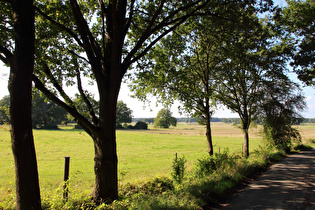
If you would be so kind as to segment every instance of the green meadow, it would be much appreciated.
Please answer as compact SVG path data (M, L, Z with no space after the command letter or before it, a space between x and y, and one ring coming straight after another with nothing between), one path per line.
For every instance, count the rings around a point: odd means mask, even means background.
M185 156L187 163L187 171L192 170L194 164L200 159L207 155L207 147L204 127L196 124L179 124L177 127L168 129L155 129L149 125L149 130L117 130L117 136L118 168L119 180L121 185L128 182L144 181L153 177L162 176L171 176L172 164L176 152L179 157ZM34 130L34 136L38 165L40 185L43 199L55 191L63 182L64 159L65 155L70 157L70 175L71 193L86 192L91 192L94 182L93 161L94 155L92 139L82 130L74 130L72 125L65 127L60 127L60 130ZM11 149L9 128L3 125L0 129L0 202L9 196L14 197L14 163ZM222 123L213 123L212 128L214 151L218 152L228 148L230 153L241 153L243 138L241 130L234 126ZM250 137L250 151L252 152L260 147L259 145L263 146L263 142L259 134L259 127L251 128ZM301 132L306 139L315 138L315 124L309 124L304 126L300 126Z

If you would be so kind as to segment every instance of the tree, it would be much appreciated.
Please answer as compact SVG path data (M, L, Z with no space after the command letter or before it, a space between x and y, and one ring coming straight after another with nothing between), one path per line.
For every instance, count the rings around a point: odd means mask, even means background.
M301 136L298 130L292 126L303 122L303 117L297 111L302 111L306 106L304 99L297 85L292 82L287 78L283 78L282 80L273 81L266 83L267 90L262 103L260 111L260 116L263 120L263 134L268 143L278 148L286 151L290 151L293 141L300 143L301 141Z
M0 124L10 123L10 115L9 111L10 107L10 96L8 95L9 96L4 96L0 101Z
M263 100L265 92L269 90L265 88L265 81L274 81L285 76L285 59L282 59L282 54L277 51L277 49L271 41L274 36L268 25L259 20L255 15L248 16L249 21L245 19L241 25L236 26L229 36L230 41L224 53L226 60L221 63L221 69L218 69L215 76L218 83L217 98L226 106L231 110L239 114L241 122L241 128L244 133L244 153L246 157L249 156L249 129L252 121L258 118L260 101Z
M41 204L37 165L32 129L31 109L32 91L32 76L34 68L34 42L35 38L34 34L34 8L32 0L10 0L12 1L0 0L1 19L0 26L1 30L0 53L0 59L6 64L10 66L9 90L10 94L10 105L11 135L12 149L14 157L15 165L16 195L16 209L41 209Z
M38 91L34 91L33 95L32 106L32 120L33 128L35 128L58 129L57 125L62 123L63 121L67 121L67 112L48 99L43 95L41 95Z
M154 127L167 128L169 128L172 124L172 126L176 126L177 122L176 118L172 117L172 115L171 111L167 108L163 108L158 112L157 116L154 120Z
M152 65L152 70L147 66L135 76L133 88L137 97L144 99L147 92L160 96L162 101L176 98L182 103L185 110L200 123L206 125L206 132L209 154L213 155L213 147L211 133L211 117L214 111L217 99L218 98L223 102L223 97L216 97L219 85L229 76L224 73L229 67L224 67L227 60L233 62L240 62L235 54L233 57L229 49L239 47L243 44L247 45L243 49L239 48L237 49L248 51L250 46L245 39L241 45L238 41L246 38L252 36L251 40L254 40L253 36L260 36L261 31L255 31L256 27L261 27L258 22L258 18L255 17L255 13L269 8L268 5L265 9L256 7L255 2L244 4L240 1L233 4L221 5L215 8L216 14L219 14L217 18L205 16L191 20L186 24L181 26L175 33L163 40L148 57L154 57L155 61ZM243 121L246 128L248 123ZM235 69L230 69L231 74ZM231 75L231 78L236 75Z
M122 127L122 123L131 123L132 121L132 110L126 106L128 105L126 104L122 101L118 101L117 103L116 116L116 127Z
M315 59L314 61L315 53L315 38L314 34L315 28L314 22L315 4L314 0L307 0L303 1L299 0L287 0L287 6L280 10L275 15L275 19L278 24L279 29L282 33L280 34L283 42L284 48L286 52L293 60L290 64L294 69L294 71L298 74L298 78L306 84L310 86L315 86Z
M115 129L116 123L116 114L117 100L122 80L128 69L133 67L135 63L141 62L144 55L162 38L171 32L190 17L196 15L200 9L206 6L211 1L207 0L173 1L137 1L133 0L85 1L70 0L66 1L44 1L38 2L37 7L38 16L36 20L38 42L36 54L36 73L33 78L36 88L43 92L46 96L71 114L79 125L92 137L95 149L94 167L95 175L95 182L93 197L96 202L110 202L118 198L117 159ZM97 115L86 93L84 82L81 78L82 75L88 77L97 84L100 102L99 107L99 115ZM66 93L63 84L70 85L77 85L80 95L87 107L89 114L88 118L81 114L73 101Z

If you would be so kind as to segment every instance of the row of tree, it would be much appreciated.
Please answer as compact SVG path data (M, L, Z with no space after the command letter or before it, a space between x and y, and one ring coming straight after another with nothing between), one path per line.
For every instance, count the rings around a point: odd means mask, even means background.
M118 198L117 159L115 130L117 101L122 80L129 71L139 83L134 90L143 98L138 92L158 94L165 98L176 98L183 101L187 110L207 125L207 134L210 154L212 150L209 122L212 115L212 105L215 99L225 104L232 110L240 114L246 141L246 152L248 156L248 128L258 109L268 118L277 112L277 116L283 114L288 115L287 108L302 108L301 100L295 100L294 84L287 79L282 67L289 56L293 59L292 65L307 84L314 85L313 36L314 26L313 21L314 1L288 1L288 8L275 10L270 0L232 1L228 0L150 1L125 0L91 1L63 0L50 1L20 0L0 0L0 60L10 67L10 113L12 146L16 169L17 209L41 209L36 156L32 132L31 108L32 82L48 98L68 112L74 119L92 138L95 150L94 164L95 174L95 184L93 195L96 202L110 202ZM80 112L79 105L68 96L64 87L77 85L81 102L85 104L87 115ZM93 100L84 83L82 76L96 83L100 100L95 110ZM271 12L275 18L262 23L256 13ZM257 101L263 102L263 106L257 105Z
M180 122L189 123L195 123L198 121L194 118L188 117L178 117L176 118L178 123ZM142 121L146 122L150 124L153 124L154 122L154 118L133 118L132 120L133 122ZM211 121L212 122L220 122L224 120L225 118L212 118ZM226 118L227 119L232 119L230 118Z
M210 122L217 104L223 104L232 111L239 114L242 129L244 133L244 148L245 156L249 156L249 128L252 122L259 118L263 119L266 133L272 133L272 138L278 139L280 135L286 135L286 141L273 141L287 147L292 137L297 136L297 131L290 128L293 124L298 123L302 117L297 113L305 108L304 98L298 85L290 80L288 76L287 62L292 58L296 61L291 64L296 67L301 78L307 78L308 84L312 84L314 74L312 69L314 64L313 58L300 54L304 50L312 51L313 31L307 28L313 28L313 20L308 20L309 12L314 11L314 4L310 1L296 3L298 2L288 1L289 6L284 10L274 8L268 11L273 13L262 20L256 13L271 8L268 4L258 8L254 6L235 5L232 9L230 3L217 8L216 14L223 18L215 18L208 16L191 19L179 27L176 32L167 36L144 57L155 61L143 67L137 66L141 70L133 74L134 78L130 85L137 98L145 100L147 95L151 94L160 97L160 101L172 103L177 98L183 105L183 109L197 119L199 123L205 124L207 129L206 133L209 149L209 154L213 155L213 149ZM294 25L295 17L289 11L301 12L303 6L303 13L306 17L301 28L292 27L287 21ZM291 132L279 133L280 124L283 130L289 130ZM299 31L294 40L291 32ZM304 66L297 59L308 61ZM301 66L310 70L301 70ZM301 40L296 41L298 36Z

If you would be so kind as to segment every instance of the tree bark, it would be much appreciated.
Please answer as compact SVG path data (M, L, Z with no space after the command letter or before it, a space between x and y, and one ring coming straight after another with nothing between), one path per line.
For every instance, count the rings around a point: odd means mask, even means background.
M245 157L249 157L249 138L248 129L244 129L244 153Z
M10 61L10 72L9 87L11 104L10 108L11 124L11 139L15 165L16 195L16 209L23 209L27 210L34 209L41 209L41 203L36 156L35 150L32 129L31 109L32 91L32 75L34 68L34 15L33 0L13 0L12 5L14 13L15 45L14 55Z
M208 146L208 152L211 157L213 154L213 146L212 142L211 127L211 122L210 105L210 99L207 97L205 99L205 105L204 110L205 116L206 130L206 134ZM209 86L209 84L207 84L206 87L207 89ZM209 90L207 90L207 96L208 94ZM207 80L208 82L208 79Z
M92 137L94 141L95 155L94 163L95 177L95 184L93 194L94 200L99 203L103 202L110 203L118 198L118 183L117 168L118 161L117 157L116 140L116 109L121 80L121 77L112 75L111 80L107 81L108 86L101 91L100 96L100 106L99 127L94 134L92 132Z
M208 112L206 122L206 134L208 146L208 152L210 156L213 155L213 146L212 142L211 127L210 120L211 122L211 120Z
M106 202L104 203L110 203L118 198L118 187L117 182L118 184L117 171L117 164L118 162L116 152L116 141L112 141L116 138L103 135L104 137L94 140L95 156L94 162L95 178L95 184L93 194L93 199L98 203Z

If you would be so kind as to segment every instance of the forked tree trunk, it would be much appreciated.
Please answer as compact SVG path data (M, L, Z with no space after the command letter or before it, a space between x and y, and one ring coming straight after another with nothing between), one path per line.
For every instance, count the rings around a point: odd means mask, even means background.
M13 0L12 3L14 13L15 47L14 54L10 63L11 68L10 73L9 87L11 104L10 106L11 126L11 139L15 165L16 193L16 209L23 209L27 210L34 209L41 209L41 203L39 186L37 164L32 129L31 111L32 83L32 75L34 67L34 15L33 0Z

